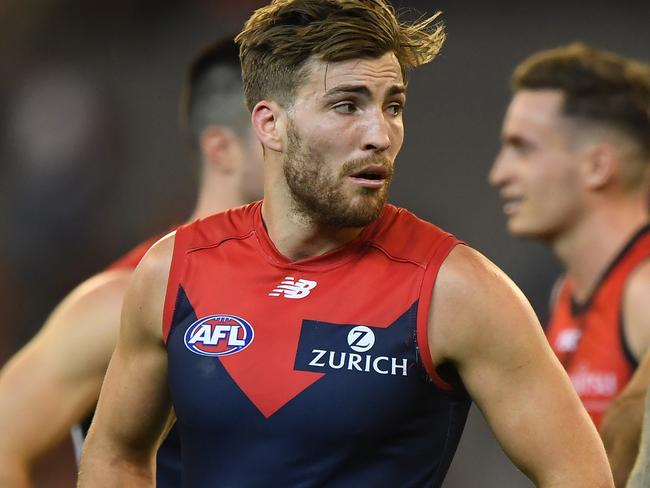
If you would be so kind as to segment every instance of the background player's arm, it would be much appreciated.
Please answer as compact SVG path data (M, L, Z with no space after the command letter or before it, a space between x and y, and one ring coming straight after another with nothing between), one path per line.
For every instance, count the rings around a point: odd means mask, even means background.
M495 266L475 251L464 246L456 246L441 268L434 291L429 320L429 338L434 365L447 361L455 364L467 389L485 416L500 443L513 462L539 487L604 488L613 485L604 449L595 428L581 404L566 374L550 349L532 309L517 287Z
M155 455L171 413L169 394L167 386L167 356L162 337L162 313L174 239L170 236L160 241L150 249L134 272L130 286L125 296L120 333L116 348L107 371L94 419L82 453L79 482L80 486L103 487L155 486Z
M645 405L645 409L642 432L639 450L635 464L625 488L645 488L650 485L650 393L646 395Z
M650 344L650 275L650 261L639 267L630 278L625 290L623 304L623 316L626 337L634 355L641 359L637 369L625 387L609 406L603 418L600 428L600 433L604 443L613 473L616 486L624 486L637 456L642 426L646 394L650 380L650 354L647 349Z
M69 294L53 312L41 330L3 369L0 376L0 486L11 488L29 486L29 469L36 459L65 438L71 426L90 414L97 400L105 372L115 345L123 296L131 274L130 270L112 270L100 274L86 281Z

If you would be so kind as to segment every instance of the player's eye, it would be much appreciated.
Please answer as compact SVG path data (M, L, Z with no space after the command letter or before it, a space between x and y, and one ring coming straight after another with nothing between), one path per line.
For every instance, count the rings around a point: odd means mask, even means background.
M402 113L404 109L404 105L403 104L398 102L394 102L394 103L389 104L386 110L387 110L389 114L393 116L397 116L401 114Z
M356 110L356 106L351 102L342 102L337 104L333 107L336 112L344 114L351 114L355 112Z

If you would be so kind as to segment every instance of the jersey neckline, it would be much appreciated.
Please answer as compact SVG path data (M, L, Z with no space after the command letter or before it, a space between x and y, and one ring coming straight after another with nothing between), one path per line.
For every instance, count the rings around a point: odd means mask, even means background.
M362 251L375 234L393 208L389 203L384 206L380 215L375 221L364 228L354 239L347 243L323 254L293 261L278 250L268 234L262 215L263 200L256 203L252 213L253 228L263 252L269 261L276 266L298 269L317 269L321 270L338 267L360 257Z
M617 254L604 271L586 300L580 302L575 299L570 289L570 299L571 311L574 316L579 315L588 310L598 293L609 276L617 266L625 257L642 237L650 232L650 223L646 223L641 228L637 230Z

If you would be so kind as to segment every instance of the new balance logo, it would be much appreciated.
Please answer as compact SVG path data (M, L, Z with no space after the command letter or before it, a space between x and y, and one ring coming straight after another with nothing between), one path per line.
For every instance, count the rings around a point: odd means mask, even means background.
M306 297L316 286L318 282L301 279L295 281L293 277L285 277L283 281L271 292L267 295L272 296L277 296L284 295L285 298L298 299Z

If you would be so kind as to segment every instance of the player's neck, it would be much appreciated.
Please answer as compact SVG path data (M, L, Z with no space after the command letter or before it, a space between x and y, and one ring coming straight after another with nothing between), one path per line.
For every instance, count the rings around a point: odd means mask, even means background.
M577 301L586 301L592 293L606 269L636 232L644 225L648 223L648 213L644 206L612 205L603 207L586 215L575 225L557 237L552 244L553 251L563 263L573 284L573 296Z
M200 218L204 218L210 215L243 205L247 203L240 191L238 185L222 181L218 183L205 181L200 187L195 207L188 221L192 221Z
M292 260L299 260L324 254L337 248L351 241L361 232L363 228L342 228L316 224L309 219L291 210L290 202L275 198L271 198L265 195L262 213L266 229L271 240L280 253Z

